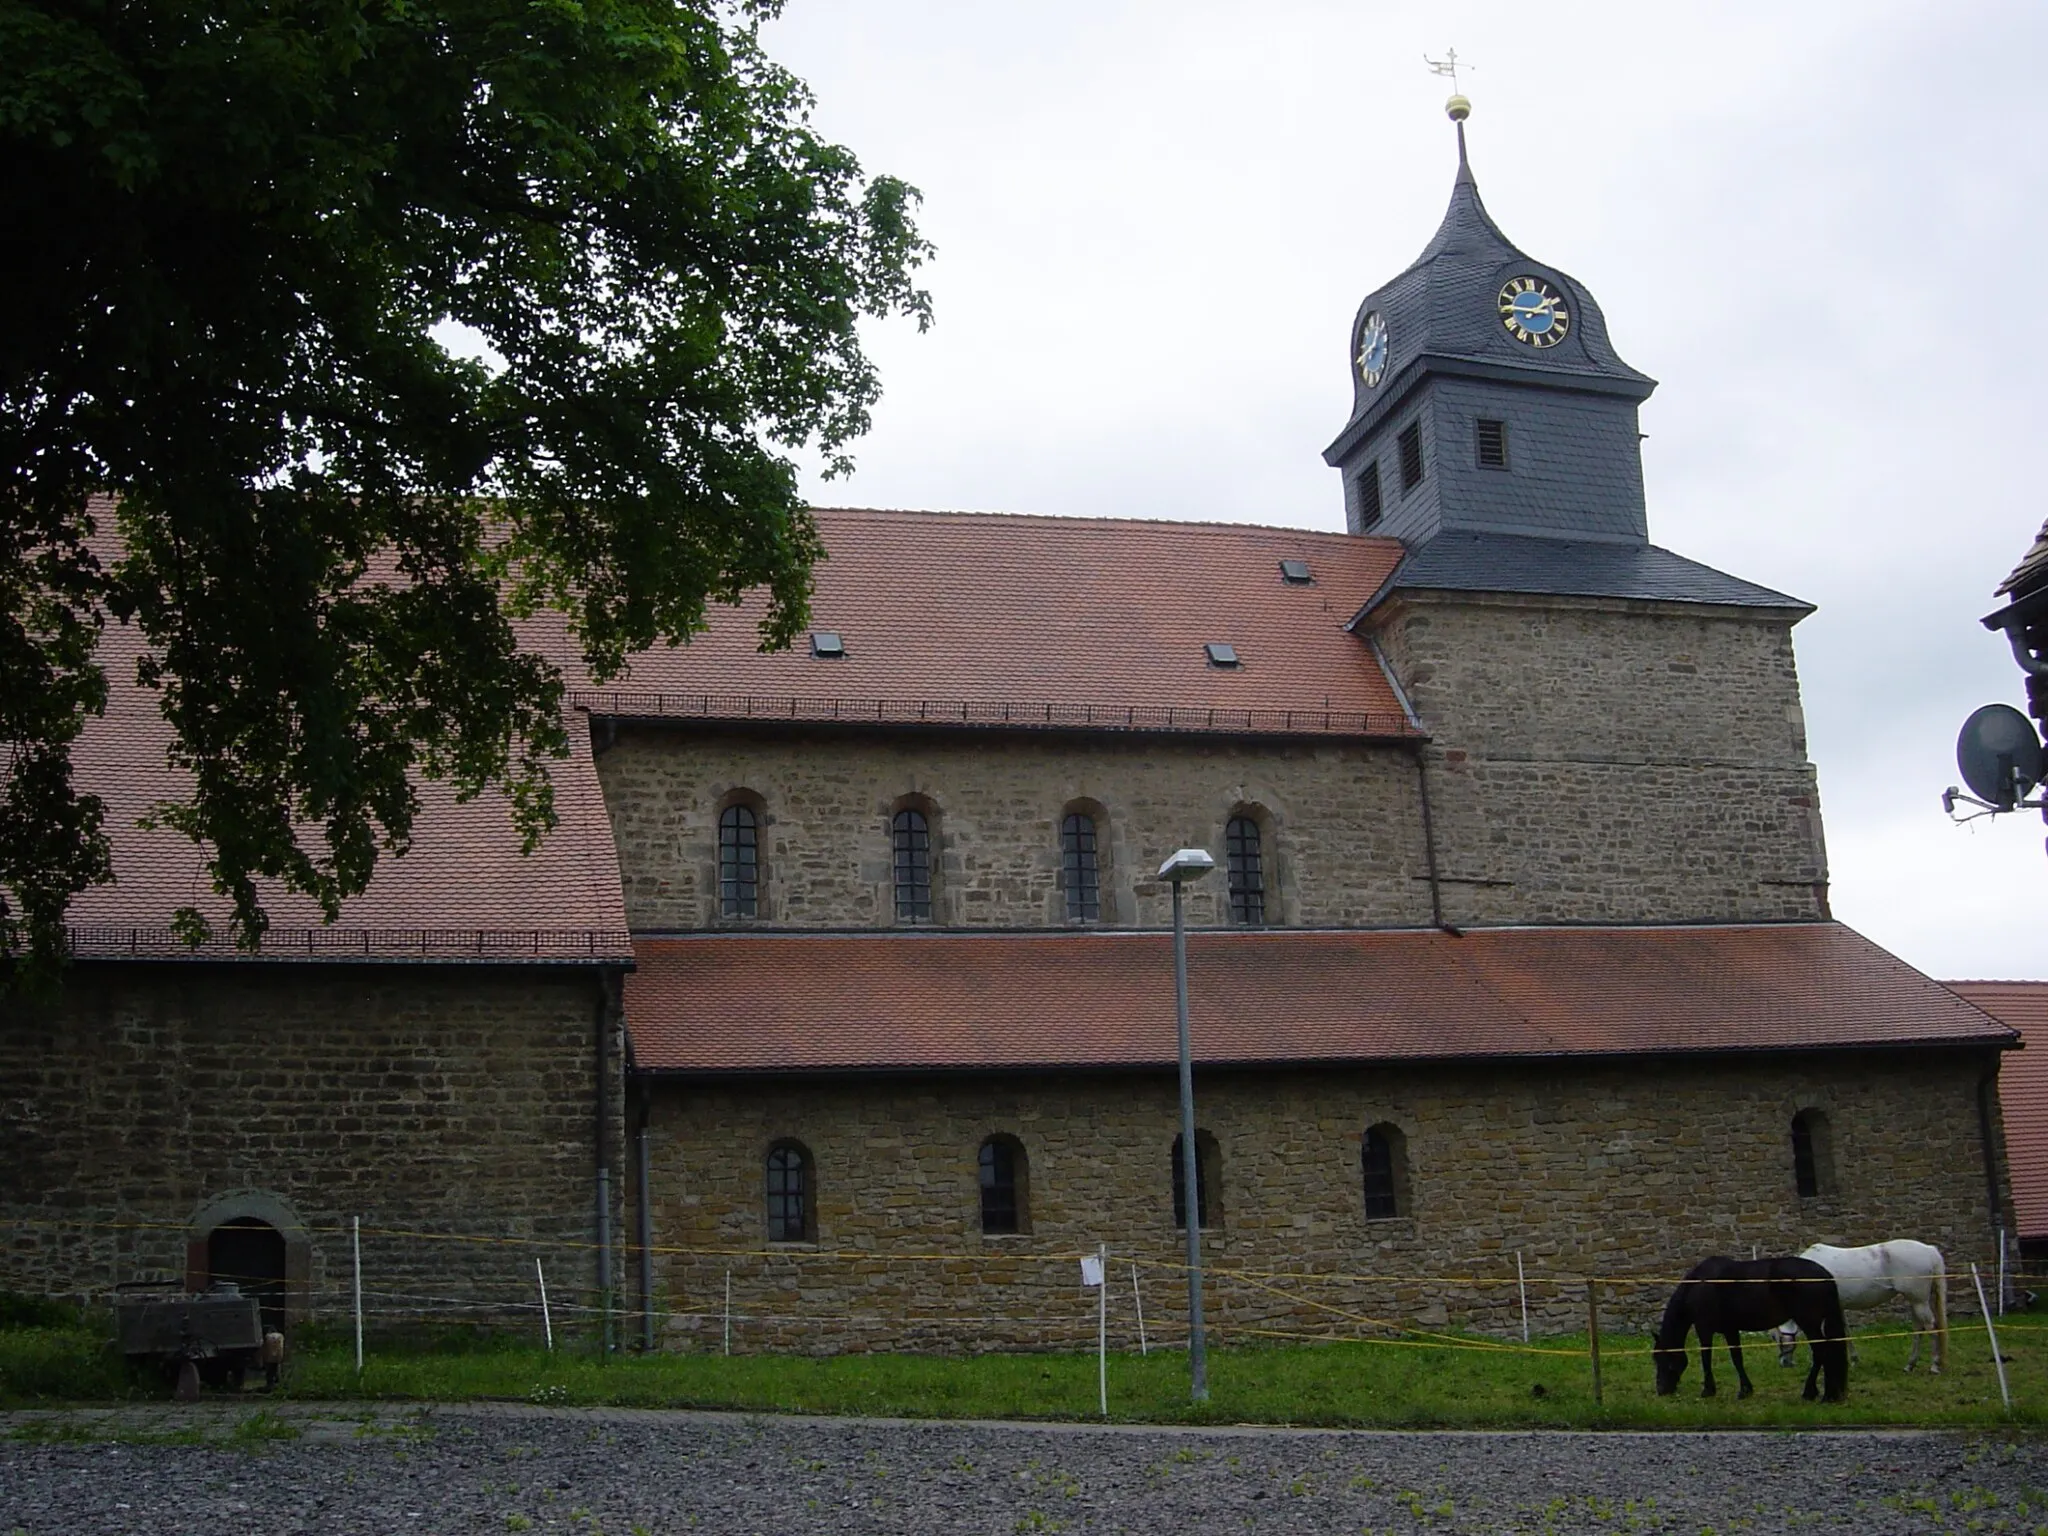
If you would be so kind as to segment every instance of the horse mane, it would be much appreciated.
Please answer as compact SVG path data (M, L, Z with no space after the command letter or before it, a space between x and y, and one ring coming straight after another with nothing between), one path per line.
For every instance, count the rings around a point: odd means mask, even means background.
M1710 1272L1729 1261L1719 1255L1704 1259L1687 1272L1668 1300L1654 1337L1654 1345L1659 1350L1682 1349L1691 1324L1692 1308L1692 1282L1711 1277Z

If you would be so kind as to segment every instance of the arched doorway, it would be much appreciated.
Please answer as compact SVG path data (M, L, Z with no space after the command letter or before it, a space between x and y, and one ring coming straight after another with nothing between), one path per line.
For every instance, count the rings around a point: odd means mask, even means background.
M215 1226L206 1239L209 1283L231 1282L259 1301L265 1330L283 1331L285 1323L287 1251L285 1236L273 1225L253 1216L239 1216Z

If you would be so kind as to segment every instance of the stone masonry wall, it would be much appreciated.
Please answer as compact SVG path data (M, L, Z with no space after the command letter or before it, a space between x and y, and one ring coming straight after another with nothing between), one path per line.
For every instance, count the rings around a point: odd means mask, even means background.
M1791 1252L1817 1239L1856 1244L1909 1234L1942 1245L1956 1270L1994 1251L1976 1095L1990 1056L1841 1053L1742 1060L1207 1072L1197 1077L1198 1125L1217 1140L1219 1216L1204 1237L1209 1318L1226 1340L1353 1331L1362 1317L1420 1326L1518 1330L1514 1258L1522 1254L1538 1329L1583 1326L1586 1274L1604 1277L1607 1327L1647 1325L1686 1266L1710 1253ZM1172 1223L1169 1154L1179 1121L1174 1077L1150 1075L656 1085L650 1131L658 1309L670 1347L720 1347L729 1274L736 1350L1093 1346L1096 1297L1078 1285L1077 1257L1109 1245L1112 1346L1136 1345L1131 1265L1138 1265L1151 1340L1184 1340L1183 1240ZM764 1157L784 1137L803 1144L815 1168L816 1242L770 1246L765 1240ZM980 1235L977 1148L995 1133L1016 1137L1027 1153L1027 1235ZM1404 1214L1365 1219L1360 1158L1364 1128L1385 1122L1405 1137ZM1789 1137L1793 1114L1821 1107L1831 1121L1834 1190L1811 1200L1796 1196Z
M56 1005L4 1004L0 1033L0 1288L95 1301L122 1281L186 1276L189 1240L239 1210L303 1230L292 1312L342 1323L349 1313L349 1218L362 1218L365 1308L372 1327L425 1317L456 1321L477 1315L449 1302L531 1304L534 1252L541 1251L565 1299L587 1300L594 1285L594 1046L600 983L596 973L482 968L141 964L76 966ZM620 1094L611 1094L616 1159Z
M1375 621L1389 658L1433 739L1427 754L1447 918L1454 923L1805 920L1826 916L1827 873L1815 771L1809 761L1789 626L1782 616L1589 600L1461 595L1402 598Z
M1265 823L1270 921L1300 925L1367 926L1427 923L1429 912L1414 763L1404 751L1339 744L1270 745L1192 738L1055 737L938 732L885 735L780 735L681 727L628 727L597 761L620 852L629 921L636 931L716 927L718 814L739 795L757 796L762 812L762 923L804 927L885 927L893 924L890 818L912 796L931 813L938 842L936 903L941 924L1027 928L1061 924L1060 822L1068 808L1086 809L1097 819L1106 924L1159 926L1170 922L1170 892L1151 877L1167 853L1193 843L1222 854L1225 822L1248 807ZM1211 878L1189 890L1189 917L1196 925L1222 921L1223 881Z

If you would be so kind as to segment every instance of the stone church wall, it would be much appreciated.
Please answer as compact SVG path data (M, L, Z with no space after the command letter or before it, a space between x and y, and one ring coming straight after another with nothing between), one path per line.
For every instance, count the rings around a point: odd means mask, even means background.
M1515 1254L1522 1253L1538 1329L1583 1327L1586 1274L1603 1277L1606 1327L1633 1327L1652 1319L1682 1269L1712 1252L1788 1252L1820 1239L1856 1244L1907 1234L1940 1244L1956 1266L1994 1252L1977 1089L1994 1060L1947 1054L1851 1053L1677 1062L1519 1064L1202 1073L1197 1080L1198 1125L1217 1142L1219 1218L1204 1237L1209 1318L1225 1340L1350 1331L1367 1316L1421 1326L1517 1330ZM669 1347L720 1347L726 1276L732 1276L735 1350L1094 1346L1095 1295L1078 1287L1077 1257L1109 1245L1113 1348L1136 1344L1130 1265L1138 1264L1152 1340L1185 1338L1183 1239L1173 1225L1169 1157L1179 1118L1173 1077L1152 1075L657 1084L650 1131L658 1309ZM765 1242L764 1158L785 1137L808 1149L815 1173L816 1242L775 1246ZM979 1230L977 1152L984 1138L1012 1135L1026 1152L1027 1235L984 1237ZM1391 1123L1406 1140L1402 1215L1365 1219L1360 1156L1365 1127ZM1797 1197L1789 1138L1792 1115L1811 1106L1828 1116L1832 1188L1809 1200Z
M752 797L762 812L763 923L802 927L887 927L893 922L890 817L908 799L930 812L938 842L936 903L941 924L1027 928L1061 924L1060 822L1068 808L1086 809L1099 824L1106 923L1113 926L1169 924L1170 892L1151 877L1167 853L1194 842L1222 854L1225 822L1245 808L1263 820L1270 862L1269 910L1275 922L1311 926L1389 926L1427 923L1429 910L1414 763L1403 750L1345 744L1263 744L1183 737L1138 738L899 732L891 735L781 735L675 727L627 727L597 761L618 844L630 923L636 931L716 927L718 814L738 796ZM1196 924L1221 923L1222 881L1191 887L1188 917Z
M344 1324L349 1314L349 1218L361 1217L367 1319L372 1329L421 1318L490 1317L446 1303L531 1303L534 1252L522 1240L578 1246L543 1250L565 1298L585 1301L594 1283L594 1044L601 988L596 973L471 967L309 967L142 963L78 965L56 1005L6 1004L0 1031L0 1289L97 1301L122 1281L187 1276L189 1247L216 1221L253 1214L286 1232L292 1314ZM620 1096L614 1088L612 1140L617 1148Z
M1592 600L1459 596L1401 598L1375 621L1387 653L1433 740L1427 752L1447 918L1456 923L1800 920L1826 916L1826 868L1815 771L1809 761L1789 626L1781 615Z

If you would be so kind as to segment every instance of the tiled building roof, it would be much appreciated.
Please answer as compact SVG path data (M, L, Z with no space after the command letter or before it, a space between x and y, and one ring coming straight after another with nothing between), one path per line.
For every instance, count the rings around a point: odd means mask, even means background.
M1393 571L1403 552L1397 541L1270 528L1089 518L821 509L816 513L828 558L817 568L813 626L841 637L844 656L821 660L807 644L769 655L757 649L764 598L711 612L709 630L686 646L643 653L622 678L572 691L572 700L602 715L963 725L993 727L1399 737L1416 734L1371 647L1344 627ZM1204 649L1213 642L1233 648L1237 666L1215 666ZM1306 561L1309 583L1283 581L1281 560Z
M2003 1059L2000 1073L2000 1104L2020 1237L2048 1237L2048 982L1955 981L1947 984L1955 993L2020 1032L2028 1047Z
M1847 928L1821 924L1378 932L1200 931L1189 938L1191 1025L1196 1059L1209 1066L1855 1048L1965 1043L2004 1048L2013 1031ZM641 1069L685 1073L1158 1067L1176 1059L1171 936L1162 932L899 933L640 937L626 995L627 1024Z
M338 924L326 926L314 902L267 887L262 898L271 923L261 954L274 959L621 960L631 958L615 846L590 755L587 729L571 728L572 756L553 767L559 826L530 857L523 857L505 797L490 792L462 805L445 785L424 782L412 849L402 858L383 857L369 890L346 903ZM199 848L177 832L135 825L154 803L184 792L184 778L166 762L171 733L152 693L134 682L140 639L131 627L109 623L99 653L110 683L107 714L89 722L73 752L77 785L103 799L117 882L85 891L71 905L72 948L80 957L231 956L238 954L227 934L228 901L212 892ZM176 940L167 927L174 910L187 904L201 910L215 930L215 940L196 952Z

